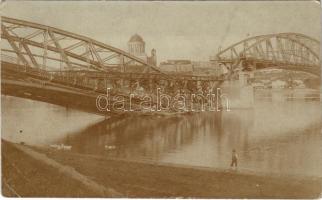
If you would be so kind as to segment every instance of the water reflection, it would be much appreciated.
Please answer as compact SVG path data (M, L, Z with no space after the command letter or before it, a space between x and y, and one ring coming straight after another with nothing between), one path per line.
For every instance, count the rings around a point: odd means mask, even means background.
M221 113L217 112L202 113L177 117L160 118L156 117L129 117L117 122L106 121L93 125L69 138L69 145L73 145L73 151L92 154L99 154L104 156L136 159L140 158L173 163L223 168L229 168L232 148L236 148L241 159L239 168L254 171L292 174L321 175L320 167L322 163L321 153L322 139L320 132L319 102L302 103L303 108L297 101L285 105L266 103L261 103L254 109L235 110ZM62 142L68 143L65 138Z
M263 172L273 172L287 174L321 175L322 157L322 137L320 125L320 102L312 101L260 101L251 109L234 109L230 112L207 112L188 115L163 117L151 116L130 116L117 119L102 120L99 116L66 109L48 104L10 97L2 97L2 137L14 141L23 141L34 144L42 144L63 143L72 146L72 151L89 154L98 154L102 156L136 159L146 159L165 162L221 168L229 168L232 149L236 149L239 156L239 169ZM20 129L24 129L24 134L18 134Z
M175 151L179 148L177 147L191 144L194 138L193 132L189 130L198 125L202 127L202 121L196 124L192 124L188 122L186 117L178 117L164 118L147 116L138 118L139 117L129 116L129 117L113 121L109 120L98 123L72 136L67 137L62 141L73 146L74 151L85 153L102 153L110 155L125 157L136 157L140 156L153 157L157 158L166 151L169 152ZM108 151L107 146L115 146L116 148L112 151Z
M103 117L74 110L46 103L20 98L1 95L1 100L1 137L10 141L17 142L24 142L28 144L45 145L65 136L66 134L70 134L80 130L89 125L102 121Z

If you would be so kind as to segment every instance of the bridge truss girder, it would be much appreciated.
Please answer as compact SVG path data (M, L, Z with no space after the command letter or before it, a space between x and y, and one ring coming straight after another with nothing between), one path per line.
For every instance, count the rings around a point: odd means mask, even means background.
M303 66L306 72L313 73L316 75L320 76L320 41L302 34L294 33L280 33L278 34L273 34L251 37L234 44L219 52L212 60L222 63L228 64L235 68L239 65L241 61L252 60L257 60L257 62L270 63L270 66L287 65L288 69L292 69L291 66L294 66L294 70L297 70L299 66Z
M57 66L60 66L59 70L79 70L83 69L96 71L111 72L131 72L131 70L143 73L162 73L159 69L154 66L149 64L143 60L132 55L124 51L97 41L87 37L52 27L16 19L2 17L1 27L2 35L2 51L8 59L12 59L16 58L17 62L29 67L44 69L48 71L53 70L57 70Z

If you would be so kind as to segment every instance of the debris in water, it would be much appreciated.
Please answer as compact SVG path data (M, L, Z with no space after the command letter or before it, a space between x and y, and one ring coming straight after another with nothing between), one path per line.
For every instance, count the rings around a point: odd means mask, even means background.
M112 145L105 145L104 148L108 150L112 150L116 148L116 146Z
M72 146L70 146L62 144L53 144L49 146L52 148L54 148L58 150L71 150Z

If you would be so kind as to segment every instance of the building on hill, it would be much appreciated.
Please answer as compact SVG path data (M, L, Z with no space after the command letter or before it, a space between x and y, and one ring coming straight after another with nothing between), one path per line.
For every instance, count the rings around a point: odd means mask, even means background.
M224 73L222 67L223 69L223 67L207 61L194 61L182 59L177 59L175 60L168 60L160 63L160 64L159 68L164 71L174 72L176 73L180 73L203 76L212 75L218 76Z
M134 34L129 40L127 44L128 44L128 53L129 53L134 56L137 57L146 62L149 64L156 66L157 64L157 59L156 50L154 49L151 50L151 56L148 56L145 51L145 42L141 36L137 34Z
M160 69L164 71L179 72L193 72L193 65L191 61L189 60L166 60L168 61L162 62L160 64Z

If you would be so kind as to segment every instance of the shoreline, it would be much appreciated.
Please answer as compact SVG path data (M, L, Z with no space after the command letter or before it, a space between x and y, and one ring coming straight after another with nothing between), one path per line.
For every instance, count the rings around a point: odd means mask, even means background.
M184 169L199 170L210 172L219 173L229 173L246 175L253 176L264 177L279 178L283 178L296 181L305 180L317 180L321 179L322 181L322 176L313 175L295 174L283 174L275 172L267 172L257 171L246 169L239 169L235 170L230 168L218 168L206 166L196 165L192 165L176 163L156 161L148 159L142 158L133 158L135 159L127 158L121 158L110 156L112 157L103 157L102 155L92 154L79 153L75 152L54 149L46 146L33 146L25 145L28 147L37 151L41 152L45 154L50 154L54 152L58 154L67 154L71 156L78 156L85 157L91 159L96 159L110 161L115 161L124 162L135 163L153 166L168 167ZM322 187L321 190L322 193Z
M321 196L322 178L296 178L277 176L266 176L246 173L212 169L201 167L189 167L182 165L140 161L132 161L121 159L106 158L99 156L83 155L66 151L59 151L17 144L2 140L2 154L7 158L2 160L4 181L8 180L8 176L12 174L12 168L7 166L9 162L13 163L24 174L28 173L24 171L30 171L30 167L25 167L26 163L32 163L33 170L38 172L30 176L26 176L31 184L22 185L21 181L12 182L17 192L21 196L45 196L86 197L90 196L95 197L102 197L102 196L90 190L87 186L64 175L63 179L54 180L50 177L62 177L62 171L55 169L39 160L36 160L25 153L23 149L28 149L31 151L46 157L50 160L75 171L85 177L106 188L112 188L122 194L121 197L174 197L221 198L317 198ZM3 196L14 196L6 186L10 183L3 184ZM30 187L40 185L41 186L38 191L31 192ZM39 178L34 180L37 175L41 176L43 180L39 182ZM48 188L53 190L52 193L48 192ZM64 184L66 181L70 182L68 185ZM50 168L50 174L46 173ZM111 197L108 193L105 197Z

